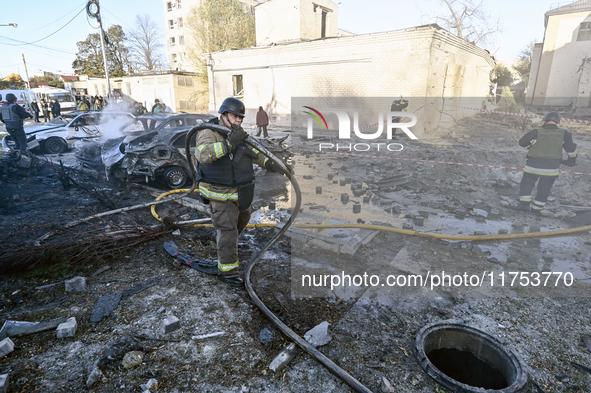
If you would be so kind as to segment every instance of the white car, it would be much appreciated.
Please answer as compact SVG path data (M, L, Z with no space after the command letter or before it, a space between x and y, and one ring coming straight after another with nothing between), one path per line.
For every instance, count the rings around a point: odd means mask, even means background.
M25 128L25 132L30 149L34 150L38 148L43 152L49 154L56 154L64 152L73 146L75 142L82 140L99 140L102 136L105 139L113 138L122 135L121 131L134 123L135 117L129 113L121 112L69 112L61 115L48 122L38 125ZM2 144L5 149L11 148L15 145L11 136L7 135L2 139Z

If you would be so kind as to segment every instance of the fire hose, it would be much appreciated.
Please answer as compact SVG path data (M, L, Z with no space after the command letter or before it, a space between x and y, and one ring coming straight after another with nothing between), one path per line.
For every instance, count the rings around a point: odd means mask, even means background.
M344 381L357 392L367 393L371 393L371 391L297 334L281 321L260 299L254 290L250 281L250 276L254 267L268 249L278 240L294 221L301 206L301 193L299 185L288 169L281 160L276 157L263 146L250 138L245 139L246 144L256 149L268 158L274 161L279 168L279 172L286 176L293 186L296 196L296 201L293 213L285 224L273 237L251 260L248 264L245 271L244 278L245 288L255 304L283 333L294 341L299 346L313 357L320 362L332 373ZM230 131L225 127L209 123L193 127L187 134L185 149L187 158L190 163L193 179L196 179L196 171L195 167L192 163L190 145L191 140L196 133L203 129L210 129L218 132L226 136ZM189 195L196 187L195 182L187 195Z

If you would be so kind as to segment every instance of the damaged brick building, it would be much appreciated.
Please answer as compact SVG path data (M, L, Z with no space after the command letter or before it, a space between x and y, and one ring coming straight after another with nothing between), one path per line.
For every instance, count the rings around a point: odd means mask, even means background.
M490 74L495 64L494 58L486 51L452 34L435 24L379 33L356 35L337 28L338 5L330 0L271 0L255 6L257 47L209 54L210 111L215 112L217 107L225 97L232 96L243 99L247 108L247 122L254 122L256 110L262 105L269 114L274 125L289 126L292 120L291 97L382 97L391 100L399 96L414 97L408 110L416 113L420 121L414 131L444 127L454 120L442 113L443 108L457 119L475 113L452 106L481 107L489 89Z

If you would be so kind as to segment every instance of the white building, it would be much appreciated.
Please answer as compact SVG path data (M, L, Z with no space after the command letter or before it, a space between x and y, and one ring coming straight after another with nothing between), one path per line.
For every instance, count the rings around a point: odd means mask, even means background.
M576 114L591 114L591 0L581 0L552 9L545 13L545 29L544 42L535 44L525 103L540 107L566 107L571 105Z
M296 97L378 97L389 103L398 96L412 97L408 111L417 111L419 118L418 130L434 128L475 112L455 106L473 106L480 107L489 90L489 76L496 63L488 52L461 39L436 25L432 25L374 34L348 35L337 28L338 5L330 0L270 0L255 7L257 43L265 46L212 53L209 71L210 112L214 112L225 97L234 96L244 100L247 110L246 122L253 123L258 106L263 106L275 125L290 126L297 108L291 109L291 98Z
M201 0L163 0L164 12L166 24L165 27L167 43L169 64L171 70L195 72L198 70L188 61L186 46L191 38L186 27L186 23L188 19L190 11L193 7L199 6ZM255 6L258 2L254 0L239 0L250 6Z

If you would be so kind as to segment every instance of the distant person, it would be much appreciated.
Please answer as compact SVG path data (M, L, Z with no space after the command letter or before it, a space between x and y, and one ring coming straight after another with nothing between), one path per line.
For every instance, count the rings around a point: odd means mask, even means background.
M48 102L47 103L45 99L42 99L41 102L41 110L43 111L43 115L46 123L47 122L50 120L50 110L51 108Z
M134 102L132 107L131 108L130 113L135 116L138 116L142 114L141 112L140 105L138 102Z
M85 112L89 111L89 105L82 99L77 106L79 110Z
M59 116L61 116L61 106L58 100L52 100L52 102L51 109L53 118L55 118Z
M399 100L394 100L391 106L391 111L394 112L399 112L403 110L408 107L409 104L408 100L404 100L401 96ZM392 122L395 123L400 123L401 117L397 116L393 116L392 118ZM392 131L392 135L393 137L398 129L398 128L394 128Z
M93 110L96 111L101 111L102 109L101 101L98 97L98 96L94 98L93 106Z
M83 97L83 101L84 101L88 108L87 110L90 111L92 107L92 106L88 98L88 97L84 96L86 97Z
M256 136L260 136L262 130L264 138L268 138L268 133L267 128L269 121L268 114L264 111L262 106L259 106L259 111L257 112L256 119L256 124L258 128L258 132L257 132Z
M142 115L148 113L148 112L147 108L142 104L144 103L139 103L139 109L140 115Z
M561 164L571 167L576 165L577 151L577 146L573 141L572 134L565 130L558 127L560 116L557 112L548 112L543 119L543 124L541 128L532 130L525 134L519 141L519 146L528 147L527 159L520 186L520 202L517 210L535 213L540 213L544 208L552 187L559 174L559 169ZM531 195L536 182L538 183L536 196L533 200ZM562 150L568 154L568 160L562 160Z
M172 109L167 105L165 103L161 103L161 104L164 109L164 113L173 113Z
M0 120L5 123L7 132L10 134L15 143L15 150L25 154L28 150L26 136L24 130L24 119L33 117L33 116L15 102L17 98L14 94L10 93L5 96L7 102L0 107Z
M163 112L163 110L160 104L157 104L153 109L153 113L156 114Z
M35 122L35 123L39 123L39 117L40 109L36 99L33 99L32 103L31 104L31 109L33 112L33 118Z
M154 109L158 108L159 103L160 103L159 99L155 99L154 104L151 110L152 113L158 113L154 111L156 110Z

